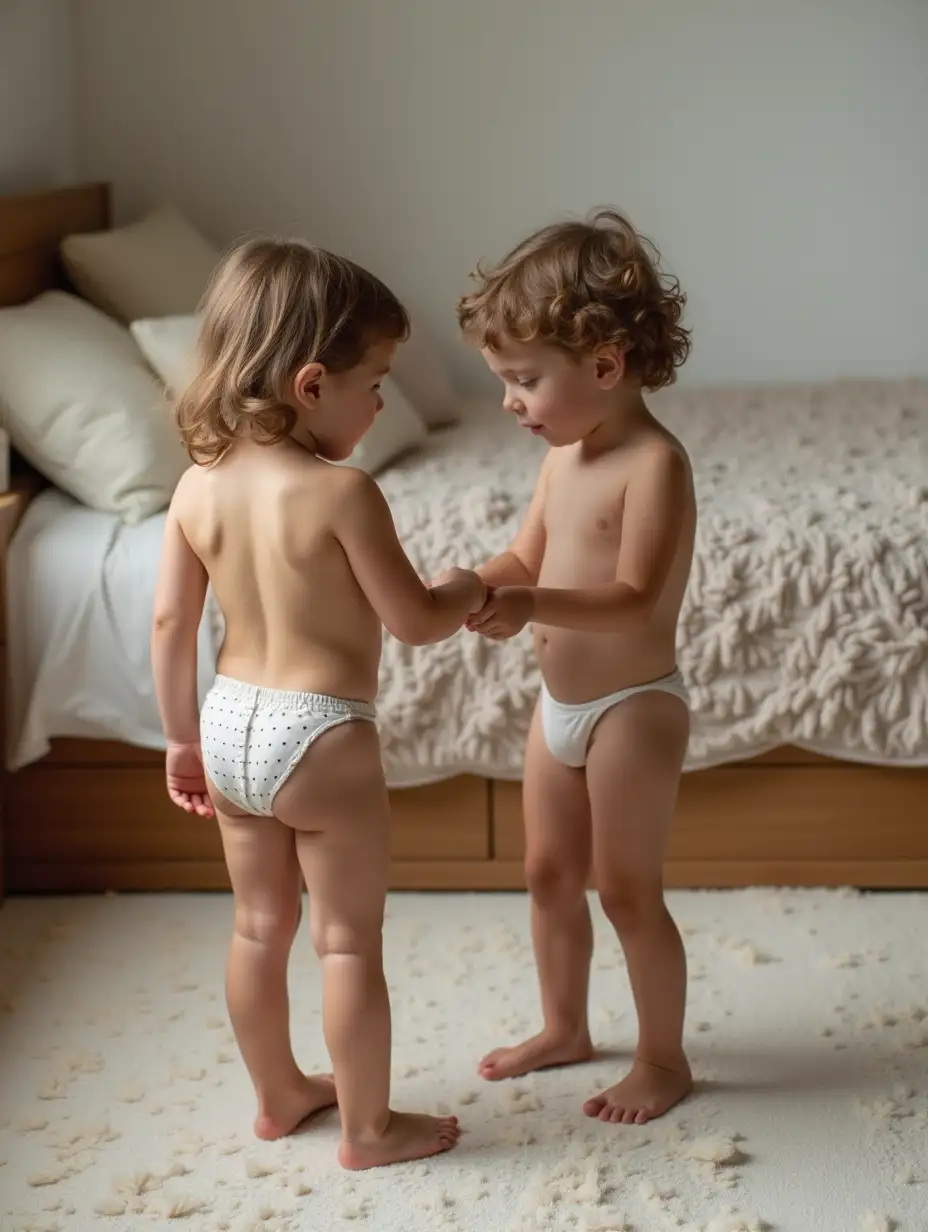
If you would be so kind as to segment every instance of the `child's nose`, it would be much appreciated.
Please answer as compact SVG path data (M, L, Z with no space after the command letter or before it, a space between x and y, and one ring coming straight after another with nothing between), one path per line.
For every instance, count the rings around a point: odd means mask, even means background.
M522 409L521 402L517 394L505 394L503 401L503 407L507 412L517 413Z

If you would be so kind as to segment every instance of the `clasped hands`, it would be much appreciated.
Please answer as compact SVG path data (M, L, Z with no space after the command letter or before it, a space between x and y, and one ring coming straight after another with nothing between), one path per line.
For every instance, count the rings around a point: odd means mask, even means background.
M450 569L444 573L430 585L435 586L463 576L475 579L482 588L482 606L475 608L465 622L465 627L469 630L494 641L502 641L516 636L532 619L534 612L534 591L528 586L488 586L474 573L468 570Z

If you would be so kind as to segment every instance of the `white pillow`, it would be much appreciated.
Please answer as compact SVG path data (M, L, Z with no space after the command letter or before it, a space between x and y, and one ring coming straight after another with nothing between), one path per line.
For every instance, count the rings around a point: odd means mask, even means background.
M52 290L24 305L0 309L0 407L12 444L48 479L89 507L118 514L127 522L137 522L167 506L182 472L189 464L161 390L145 365L128 331L79 298Z
M387 377L382 384L383 408L369 431L357 446L347 463L374 475L400 456L421 444L428 434L425 426L397 383ZM170 392L176 394L192 375L192 361L200 324L199 314L184 316L134 321L130 328L142 353Z
M129 328L142 354L171 395L177 395L193 375L193 364L195 348L200 326L199 314L186 315L134 320Z

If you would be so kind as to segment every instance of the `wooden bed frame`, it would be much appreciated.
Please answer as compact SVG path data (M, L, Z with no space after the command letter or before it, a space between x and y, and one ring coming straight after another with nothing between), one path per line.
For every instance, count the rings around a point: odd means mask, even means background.
M783 748L752 761L685 775L667 868L667 883L679 887L726 887L756 885L853 885L869 887L928 887L928 770L885 769L845 763ZM163 756L120 743L61 739L41 762L2 778L2 818L6 889L11 892L60 892L173 889L196 890L226 889L228 885L215 824L190 818L169 804L163 786ZM523 887L520 785L464 776L434 786L393 792L394 825L392 885L397 889L485 890ZM109 186L94 184L0 201L0 306L21 303L48 288L66 285L58 257L59 240L72 232L105 229L109 224ZM12 493L0 498L0 547L4 548L29 500L46 484L27 466L15 458ZM6 641L0 626L0 659Z

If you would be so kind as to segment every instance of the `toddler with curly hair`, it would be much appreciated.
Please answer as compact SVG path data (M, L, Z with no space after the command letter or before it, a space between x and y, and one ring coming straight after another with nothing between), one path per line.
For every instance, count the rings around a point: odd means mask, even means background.
M663 900L663 864L689 733L688 694L676 664L676 629L691 566L696 518L692 473L684 447L650 412L644 394L672 383L690 348L689 332L680 323L685 300L676 281L661 273L658 252L617 211L599 210L586 221L554 224L529 237L491 270L477 270L478 288L459 302L459 324L504 386L503 408L550 445L528 513L510 549L477 570L488 588L487 602L467 625L492 640L512 637L530 623L544 680L524 759L526 869L544 1023L541 1032L523 1043L491 1052L479 1065L483 1078L497 1080L593 1058L587 1008L593 936L586 892L591 877L625 955L640 1029L633 1065L624 1079L584 1104L585 1114L612 1123L639 1124L662 1115L691 1092L692 1080L682 1043L687 969L681 938Z

